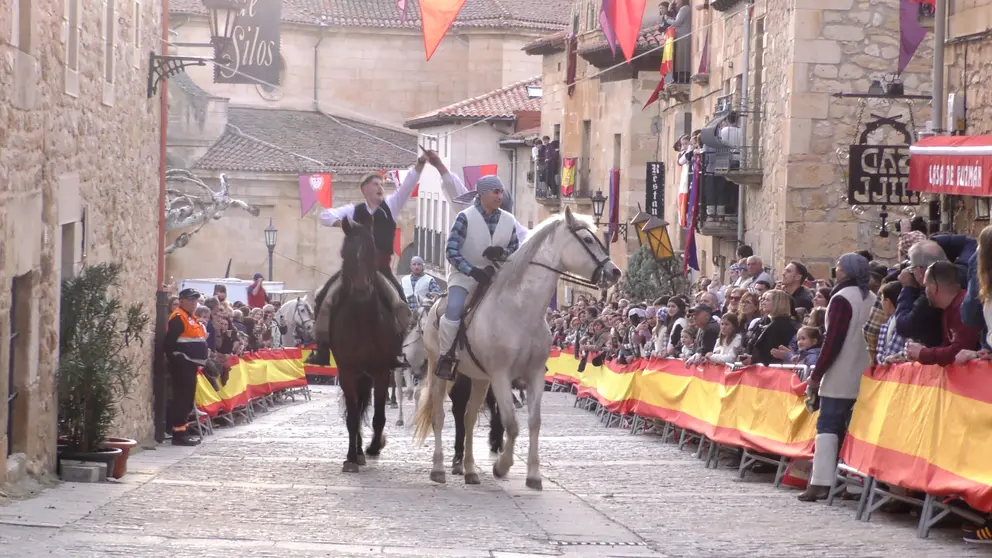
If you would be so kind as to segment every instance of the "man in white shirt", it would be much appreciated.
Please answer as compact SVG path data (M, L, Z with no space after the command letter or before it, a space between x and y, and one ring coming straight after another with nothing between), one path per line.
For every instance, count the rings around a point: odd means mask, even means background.
M416 313L419 306L427 297L440 295L441 291L435 279L429 275L425 274L424 269L425 261L419 256L414 256L411 260L411 274L404 277L401 281L405 296L412 313Z

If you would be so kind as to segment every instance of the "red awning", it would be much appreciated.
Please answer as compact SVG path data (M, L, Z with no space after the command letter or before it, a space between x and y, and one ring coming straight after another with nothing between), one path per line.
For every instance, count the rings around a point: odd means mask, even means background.
M909 189L924 192L976 196L992 196L992 136L935 136L923 139L910 147L910 170Z

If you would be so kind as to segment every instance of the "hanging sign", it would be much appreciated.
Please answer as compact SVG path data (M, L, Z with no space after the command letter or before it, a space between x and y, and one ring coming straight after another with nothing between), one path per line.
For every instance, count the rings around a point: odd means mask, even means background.
M898 116L893 118L879 117L867 123L860 137L860 143L849 146L848 203L852 205L877 205L881 206L908 205L912 206L920 203L919 193L909 190L910 166L909 162L911 137L905 123L899 122ZM868 135L884 126L891 127L902 134L906 141L904 145L868 145Z
M215 64L214 79L215 83L280 85L280 72L281 68L280 45L281 0L248 0L247 7L239 12L235 19L234 26L233 43L222 51L217 53L220 63Z
M664 219L664 194L665 166L663 162L650 162L646 164L645 211L649 214Z

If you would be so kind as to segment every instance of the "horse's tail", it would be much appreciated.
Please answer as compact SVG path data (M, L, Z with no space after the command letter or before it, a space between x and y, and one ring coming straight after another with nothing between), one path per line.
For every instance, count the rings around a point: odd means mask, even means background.
M436 381L443 381L437 377L432 373L433 364L429 355L428 358L428 369L422 382L421 398L419 402L414 420L413 434L417 445L422 445L428 434L432 431L433 423L433 406L436 398L433 387ZM439 403L443 404L443 400Z

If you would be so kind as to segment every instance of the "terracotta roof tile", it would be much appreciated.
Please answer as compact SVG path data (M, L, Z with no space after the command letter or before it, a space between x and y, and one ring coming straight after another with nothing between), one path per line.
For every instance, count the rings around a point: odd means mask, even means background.
M567 43L570 32L567 28L549 35L540 38L523 45L522 50L532 55L538 55L551 54L555 52L564 52L567 47Z
M395 0L283 0L282 17L283 22L316 25L323 20L327 25L347 27L395 28L420 28L420 9L418 0L409 0L407 23L403 23ZM571 0L467 0L453 27L515 28L541 30L557 30L566 26L571 12ZM180 14L206 14L201 0L170 0L170 12Z
M638 37L636 51L648 50L663 46L665 39L665 33L660 25L653 25L642 30ZM581 54L585 52L595 51L609 48L609 44L606 40L602 32L596 31L595 39L590 41L584 46L580 47L578 52ZM617 49L617 57L622 59L623 55L618 44Z
M406 168L416 158L405 150L416 151L416 135L408 133L338 117L341 124L318 112L229 107L227 131L193 167L206 170L303 173L323 170L359 173L385 169ZM374 138L380 138L391 143L385 143Z
M514 119L518 111L541 111L541 97L528 97L528 86L541 86L541 77L534 77L479 96L465 100L410 119L405 122L406 127L415 128L422 127L444 121L482 119Z

